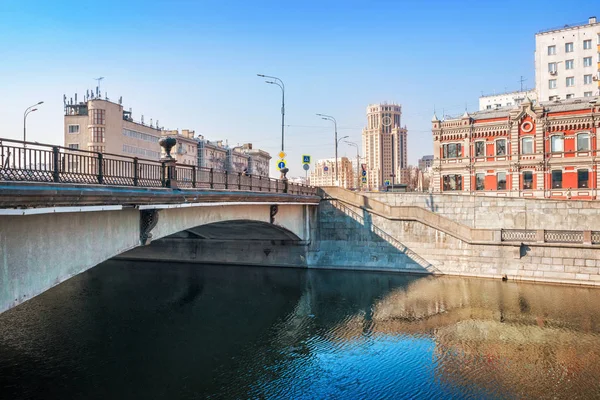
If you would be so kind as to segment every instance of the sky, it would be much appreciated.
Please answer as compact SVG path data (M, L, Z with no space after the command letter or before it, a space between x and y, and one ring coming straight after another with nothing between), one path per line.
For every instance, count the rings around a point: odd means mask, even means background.
M477 110L480 94L517 90L522 76L528 89L534 86L535 33L543 29L586 21L589 16L600 15L600 7L593 8L593 2L572 0L566 8L563 1L452 1L448 0L298 1L178 1L102 1L0 0L0 116L3 120L1 138L22 139L24 110L30 105L45 101L27 120L27 140L63 145L63 93L70 99L77 91L80 97L97 84L94 78L104 77L100 90L115 102L122 95L124 108L132 107L134 119L157 120L167 129L190 129L210 140L227 140L231 146L250 142L273 155L271 173L276 176L275 166L281 146L281 90L257 77L258 73L280 77L286 86L285 153L291 176L303 176L301 155L310 154L313 160L334 157L334 125L314 115L320 113L334 116L338 122L338 135L361 145L361 132L366 123L366 106L388 101L403 105L402 124L408 128L408 163L414 165L421 156L432 153L431 118L434 112L455 115ZM356 157L356 149L340 142L339 156Z

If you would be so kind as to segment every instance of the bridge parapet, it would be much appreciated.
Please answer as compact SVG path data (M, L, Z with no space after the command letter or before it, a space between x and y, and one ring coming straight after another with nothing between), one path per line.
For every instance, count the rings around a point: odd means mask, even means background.
M101 153L32 142L26 142L0 138L0 181L40 182L53 183L90 184L112 186L127 186L151 188L168 188L238 190L257 192L288 193L298 195L316 195L316 188L309 186L272 178L247 174L240 172L218 171L213 169L184 164L176 164L173 170L172 163L106 153Z

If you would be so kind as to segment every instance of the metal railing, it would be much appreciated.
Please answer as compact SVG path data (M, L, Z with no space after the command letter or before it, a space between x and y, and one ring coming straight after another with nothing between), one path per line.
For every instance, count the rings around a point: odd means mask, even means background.
M208 168L184 164L176 164L171 176L166 172L170 165L166 162L106 153L93 152L85 150L0 138L0 181L44 182L61 183L96 184L116 186L155 187L170 187L169 176L174 178L179 188L202 189L241 190L259 192L272 192L302 195L316 195L316 187L261 176L257 176L238 172L220 171Z
M554 243L562 243L585 244L585 231L577 230L544 230L522 229L501 229L501 241L512 242L531 242ZM588 244L600 244L600 231L588 231Z

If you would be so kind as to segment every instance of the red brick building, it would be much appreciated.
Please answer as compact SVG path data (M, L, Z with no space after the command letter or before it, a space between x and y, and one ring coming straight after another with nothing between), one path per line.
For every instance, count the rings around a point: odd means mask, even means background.
M470 114L466 112L459 118L440 120L434 115L432 122L432 131L434 139L433 191L441 191L498 196L550 198L597 199L599 183L597 157L600 141L597 132L600 125L600 97L584 98L536 104L528 100L517 106L481 111Z

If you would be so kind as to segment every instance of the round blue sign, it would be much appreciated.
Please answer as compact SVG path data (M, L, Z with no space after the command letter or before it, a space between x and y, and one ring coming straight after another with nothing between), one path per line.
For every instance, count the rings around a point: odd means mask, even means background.
M285 162L282 161L278 163L278 168L281 169L285 168L286 165Z
M324 172L325 170L327 172L329 169L326 165L324 168Z
M367 173L364 169L362 172L362 176L366 176L367 174Z

